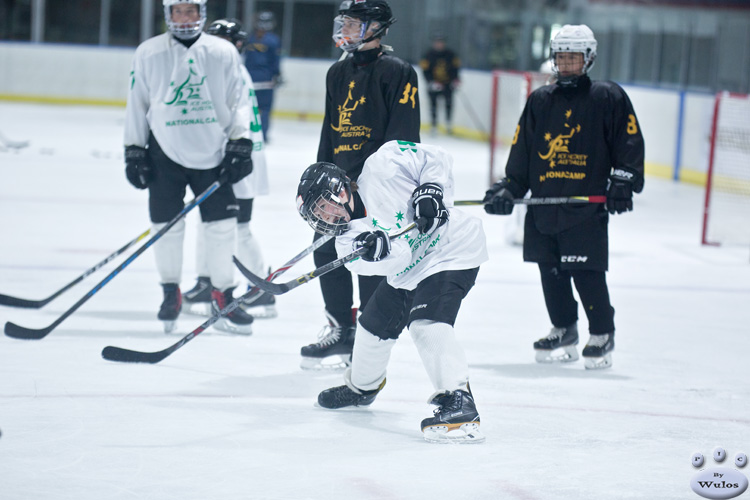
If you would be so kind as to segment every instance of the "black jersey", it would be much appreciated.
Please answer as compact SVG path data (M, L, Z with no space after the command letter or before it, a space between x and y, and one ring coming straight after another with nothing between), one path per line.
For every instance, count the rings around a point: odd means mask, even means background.
M434 49L429 50L420 62L420 65L424 73L425 79L429 82L436 82L444 85L448 85L458 79L460 66L461 65L459 57L451 50L447 49L439 51Z
M518 198L530 190L533 197L604 195L611 168L622 168L635 174L634 191L641 192L643 185L644 161L644 141L633 107L625 91L614 82L604 81L593 82L584 75L576 88L563 88L557 85L549 85L535 90L529 97L515 133L506 168L506 177L512 182L511 189ZM537 228L544 234L554 234L574 226L598 211L604 211L604 205L567 205L531 206Z
M331 162L344 169L352 180L356 180L362 170L365 160L385 143L391 140L402 140L419 143L420 113L417 75L411 65L396 57L380 53L380 48L370 51L358 52L344 60L336 63L328 70L326 81L326 98L325 117L322 128L317 160Z

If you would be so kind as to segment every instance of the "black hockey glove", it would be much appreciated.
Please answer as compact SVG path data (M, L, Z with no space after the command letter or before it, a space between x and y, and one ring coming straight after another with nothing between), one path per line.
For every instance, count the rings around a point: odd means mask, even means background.
M153 170L147 156L147 152L145 148L137 146L126 146L124 155L126 167L125 169L126 177L131 184L138 189L146 189L153 178Z
M233 184L239 181L251 173L253 169L252 157L253 144L250 139L243 138L228 141L225 150L225 155L220 166L219 179L222 184L229 183Z
M485 196L483 200L485 212L489 214L498 215L510 215L514 207L514 195L508 188L510 182L506 179L502 179L492 185L490 189L486 191Z
M425 183L418 187L412 194L412 205L415 210L415 222L420 233L430 233L447 222L449 218L449 213L445 207L443 201L443 191L441 187L434 183Z
M633 210L633 203L632 199L633 193L633 186L635 175L633 172L620 168L615 168L609 178L606 193L607 198L606 203L607 210L611 214L620 214L624 212Z
M383 259L390 253L391 247L390 239L385 232L380 230L376 231L363 232L356 237L353 242L353 250L358 250L364 247L368 249L366 253L362 255L363 260L370 262L376 262Z

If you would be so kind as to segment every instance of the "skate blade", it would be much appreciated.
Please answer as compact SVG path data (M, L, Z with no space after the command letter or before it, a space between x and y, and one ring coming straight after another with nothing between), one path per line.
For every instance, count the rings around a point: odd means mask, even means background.
M244 311L251 315L256 319L272 319L277 317L278 313L274 305L265 305L267 306L243 307Z
M193 315L202 316L211 316L212 313L211 308L211 302L191 302L183 301L182 308L183 306L183 312Z
M597 370L609 368L612 366L612 360L611 353L607 353L602 357L584 357L585 369L590 370Z
M252 334L252 324L244 325L238 325L230 321L225 318L220 318L213 326L214 329L222 332L240 335L248 336Z
M340 371L346 369L350 364L350 355L335 355L322 358L302 357L300 365L301 369L309 371Z
M570 345L551 350L546 350L540 349L536 350L535 359L537 363L567 363L577 361L579 356L575 345Z
M169 334L176 333L175 330L176 330L177 322L176 320L170 320L166 321L162 321L164 329L164 334Z
M468 422L457 427L452 425L444 425L427 427L423 431L424 437L426 441L436 443L446 443L467 444L480 443L485 440L485 436L481 433L479 423L473 422Z

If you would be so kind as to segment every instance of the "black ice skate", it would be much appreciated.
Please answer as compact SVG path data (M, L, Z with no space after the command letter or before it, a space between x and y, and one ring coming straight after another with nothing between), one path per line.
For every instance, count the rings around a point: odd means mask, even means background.
M457 391L439 393L433 397L430 403L439 407L434 410L434 416L423 420L421 426L425 439L431 442L468 442L475 443L484 441L484 437L480 430L480 418L470 391L456 390Z
M323 328L318 335L319 340L318 342L301 348L301 368L307 370L336 369L344 368L350 364L354 341L356 326L343 326L335 325L330 317L331 323ZM340 358L340 362L326 363L326 358L338 355Z
M214 324L214 328L221 331L246 335L250 335L252 332L253 317L246 313L241 307L238 307L227 315L222 317ZM222 292L215 288L212 289L212 314L216 314L234 300L233 293L234 287Z
M539 363L557 363L572 362L580 359L576 347L578 343L578 337L577 324L574 324L568 327L564 328L553 327L547 337L540 339L533 344L536 354L535 360Z
M194 287L182 295L183 303L186 312L192 314L206 316L211 315L211 291L212 289L209 277L199 277Z
M588 342L584 348L582 354L584 358L586 369L602 369L612 367L612 358L611 353L614 349L614 333L608 334L600 334L596 335L592 334Z
M169 283L170 284L162 284L164 298L157 316L159 320L163 321L165 333L170 333L174 331L176 327L176 321L181 311L182 305L182 299L178 285Z
M318 397L318 405L324 408L331 409L337 409L354 406L369 406L375 399L378 393L382 390L386 382L386 378L376 389L367 391L358 389L354 389L347 385L344 385L327 389L321 392Z
M244 300L242 308L256 319L269 319L277 317L277 311L275 306L276 302L275 295L260 291L250 297ZM252 288L248 287L248 291Z

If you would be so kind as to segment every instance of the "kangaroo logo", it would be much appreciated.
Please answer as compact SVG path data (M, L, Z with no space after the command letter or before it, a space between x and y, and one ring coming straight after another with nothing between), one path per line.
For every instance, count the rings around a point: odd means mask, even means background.
M183 106L187 105L189 101L200 101L201 99L200 93L206 77L199 77L197 73L193 70L192 65L194 61L190 59L189 64L191 64L187 78L180 84L175 86L175 82L171 82L169 86L173 87L171 100L166 102L167 105ZM199 81L193 81L197 78L200 78Z
M357 100L354 100L352 96L352 91L355 86L355 82L351 81L349 85L349 89L347 98L343 104L338 106L339 118L338 127L331 125L332 129L337 132L344 130L344 127L352 125L351 120L352 114L360 104L365 104L365 99L364 95Z
M558 134L553 140L551 133L547 132L545 135L545 139L549 145L549 148L546 154L538 153L539 157L544 160L549 160L549 164L550 168L554 168L556 165L555 159L558 153L568 153L569 151L568 145L571 138L578 132L580 132L581 128L580 124L572 127L566 123L563 125L570 130L568 134ZM573 110L567 110L565 113L566 120L570 118Z
M746 491L748 487L748 480L738 469L744 467L747 463L747 457L745 453L737 453L734 462L737 469L727 467L714 467L701 469L693 476L690 482L691 489L699 496L710 499L729 499L737 497ZM718 447L713 450L713 459L717 464L722 462L727 458L724 448ZM693 467L701 468L705 462L702 453L694 453L691 460Z

